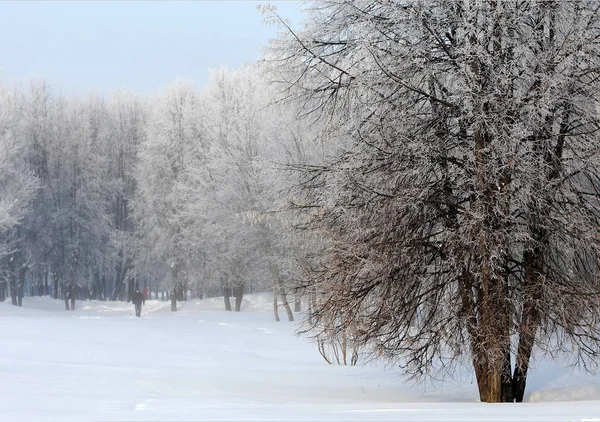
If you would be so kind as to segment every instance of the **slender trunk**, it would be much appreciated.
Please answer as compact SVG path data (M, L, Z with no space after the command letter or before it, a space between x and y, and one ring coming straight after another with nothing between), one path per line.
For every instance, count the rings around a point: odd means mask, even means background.
M64 297L65 304L65 308L68 312L70 309L69 299L69 294L65 292Z
M230 298L232 294L232 290L231 287L224 286L223 288L223 292L225 308L226 311L232 311L232 309L231 305Z
M129 260L123 260L123 252L119 250L119 262L117 265L115 283L114 290L111 296L111 300L114 301L118 299L121 300L125 300L124 293L124 284L126 283L126 279L130 264L129 265Z
M294 308L294 312L301 312L301 295L299 291L300 290L296 290L295 295L295 301Z
M516 362L513 377L513 388L515 401L522 402L524 395L527 375L531 354L540 322L539 313L536 304L539 299L539 290L542 277L541 271L542 265L541 251L537 248L532 251L524 251L523 258L525 264L524 285L524 292L523 290L524 302L521 323L519 329L519 341L517 352ZM544 234L539 231L534 233L536 238L541 238Z
M17 306L18 306L17 293L17 282L16 278L17 278L14 272L15 271L11 271L10 280L11 300L12 305Z
M278 312L278 288L274 283L273 288L273 304L275 320L276 322L280 322L280 320Z
M172 267L171 272L172 270L172 275L173 289L171 293L171 311L173 312L177 311L177 306L178 292L179 284L178 269L176 264L175 263Z
M347 334L346 330L343 330L342 334L341 347L342 356L344 365L347 365Z
M511 352L510 346L505 349L505 356L503 362L502 377L501 402L513 402L514 400L513 378L511 372L512 368L511 359Z
M48 277L48 270L45 270L43 274L43 295L45 296L49 294Z
M287 300L286 294L284 289L282 287L281 292L281 296L284 307L288 316L288 320L290 321L294 321L294 319L292 311Z
M19 271L19 275L18 296L18 306L22 307L22 302L24 294L24 287L26 274L27 270L27 267L28 266L24 265L20 267Z
M238 312L240 311L243 298L244 290L244 283L242 283L234 288L235 302L235 311Z
M55 272L53 275L53 293L52 295L53 299L58 299L59 289L59 278L57 274Z
M70 297L71 305L71 310L73 311L75 310L76 294L77 290L76 287L77 287L76 283L75 278L73 278L71 288L71 299Z
M282 282L281 278L277 277L276 280L278 291L281 297L284 308L285 309L288 316L288 320L290 321L294 321L294 319L293 314L288 302L286 292Z
M514 396L514 400L517 402L522 402L524 397L528 369L532 350L536 334L536 332L532 330L528 330L521 333L520 336L515 367L512 382L512 389Z
M175 289L176 288L174 288L170 295L171 301L171 310L172 312L176 312L177 310L177 295Z

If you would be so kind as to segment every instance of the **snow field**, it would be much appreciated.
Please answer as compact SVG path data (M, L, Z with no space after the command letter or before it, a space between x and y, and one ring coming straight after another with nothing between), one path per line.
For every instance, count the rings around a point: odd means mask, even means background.
M247 296L240 313L223 312L222 298L194 300L179 304L179 311L171 314L169 302L147 301L140 318L135 318L132 305L120 302L78 302L76 311L65 312L63 302L45 298L25 298L23 309L0 303L0 324L4 338L0 350L0 421L110 421L279 420L439 420L530 420L535 421L600 420L600 380L596 376L561 368L545 359L535 363L528 384L527 404L483 404L478 402L476 385L470 375L434 385L415 385L405 382L398 372L375 364L353 367L327 365L312 344L294 334L295 325L286 321L274 322L269 294Z

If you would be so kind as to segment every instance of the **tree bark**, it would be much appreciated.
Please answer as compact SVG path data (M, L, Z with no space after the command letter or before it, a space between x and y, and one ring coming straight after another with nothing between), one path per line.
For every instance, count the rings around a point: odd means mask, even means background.
M24 287L26 274L27 270L27 266L25 265L21 265L19 271L19 275L18 296L18 306L22 307L22 302L24 294Z
M10 280L11 300L12 305L17 306L18 306L17 293L17 282L15 273L11 270Z
M244 283L242 283L234 288L235 302L235 311L238 312L240 311L243 298L244 290Z
M275 321L278 322L280 322L280 320L278 312L278 298L277 300L278 294L278 288L274 283L273 288L273 304Z
M171 294L171 311L173 312L177 311L177 307L178 291L179 284L178 269L176 264L174 264L171 269L172 273L172 278L173 288Z
M515 401L522 402L524 395L527 375L531 354L539 326L539 314L536 303L539 299L539 293L542 263L541 251L537 247L532 251L524 251L523 258L525 264L524 285L524 301L523 310L519 332L519 341L515 366L513 377L513 386ZM535 237L540 238L544 235L540 232L535 232Z
M175 292L172 292L171 295L171 310L172 312L176 312L177 310L177 301Z
M230 297L232 293L232 291L231 287L225 286L223 288L223 292L225 308L226 311L232 311L231 303L230 301Z
M57 274L55 272L53 275L53 290L52 295L53 299L58 299L59 297L59 278Z
M280 286L280 293L284 307L288 316L288 320L290 321L294 321L294 319L292 311L287 300L286 294L284 289Z
M70 289L71 291L71 310L74 311L75 309L76 296L77 290L77 286L75 277L73 277L72 280Z

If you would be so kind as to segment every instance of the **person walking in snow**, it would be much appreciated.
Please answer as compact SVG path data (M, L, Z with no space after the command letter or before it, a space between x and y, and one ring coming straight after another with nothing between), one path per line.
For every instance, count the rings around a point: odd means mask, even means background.
M138 288L136 288L134 295L133 293L132 302L135 307L136 316L139 317L141 316L141 310L143 302L143 296L141 292L140 292Z
M143 291L142 292L142 305L145 305L145 301L148 293L147 287L144 287Z

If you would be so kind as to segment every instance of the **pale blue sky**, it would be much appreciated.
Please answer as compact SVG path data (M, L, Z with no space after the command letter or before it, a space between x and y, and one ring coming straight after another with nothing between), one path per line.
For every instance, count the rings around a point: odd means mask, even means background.
M262 25L262 18L256 8L257 4L275 4L280 15L290 18L294 26L301 20L300 3L295 1L267 1L66 1L62 2L48 1L0 1L0 81L25 81L32 77L43 77L66 94L84 94L91 91L106 93L112 90L125 88L144 95L160 90L179 77L189 78L201 85L207 82L208 69L223 66L235 68L246 62L259 58L261 45L276 34L276 28Z

